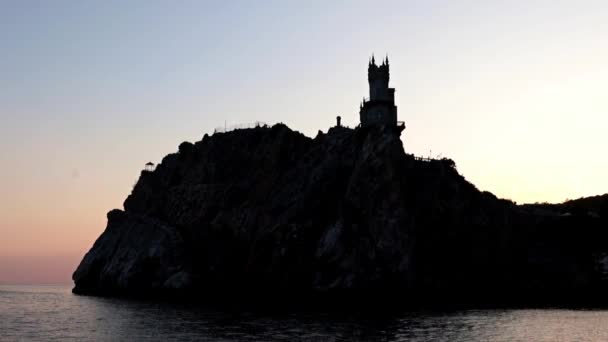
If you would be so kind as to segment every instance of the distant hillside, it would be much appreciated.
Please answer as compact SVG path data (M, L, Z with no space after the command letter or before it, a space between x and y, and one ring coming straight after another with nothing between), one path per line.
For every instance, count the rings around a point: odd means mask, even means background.
M563 215L590 216L604 219L604 220L608 219L608 194L603 195L593 196L572 200L568 200L563 203L556 204L544 203L540 203L523 205L522 208L545 210L556 214Z

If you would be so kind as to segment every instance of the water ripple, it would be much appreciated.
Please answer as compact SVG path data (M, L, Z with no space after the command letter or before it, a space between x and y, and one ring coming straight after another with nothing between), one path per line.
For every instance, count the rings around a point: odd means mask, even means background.
M473 310L449 312L412 312L394 316L373 317L373 315L341 315L322 313L295 313L279 315L262 315L249 312L223 312L181 304L166 304L76 296L71 294L67 286L0 286L0 341L114 341L118 340L179 341L323 341L331 342L352 341L583 341L608 341L608 310Z

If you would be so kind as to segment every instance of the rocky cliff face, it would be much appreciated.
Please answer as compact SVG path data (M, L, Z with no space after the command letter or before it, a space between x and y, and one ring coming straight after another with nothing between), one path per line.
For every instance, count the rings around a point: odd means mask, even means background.
M395 293L412 298L424 294L447 296L482 293L497 296L500 292L575 291L601 288L603 284L604 233L604 218L588 216L564 216L552 209L519 206L477 189L458 174L451 160L420 161L405 153L398 132L386 127L353 130L337 127L310 139L281 124L207 136L195 144L181 143L178 153L167 155L153 172L144 171L124 205L124 211L114 210L108 213L108 225L73 275L76 293L105 295L174 292L208 295L210 290L256 294L278 291L289 293Z

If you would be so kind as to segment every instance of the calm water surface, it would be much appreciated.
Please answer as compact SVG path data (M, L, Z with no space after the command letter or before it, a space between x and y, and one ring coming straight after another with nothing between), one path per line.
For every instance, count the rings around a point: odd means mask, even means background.
M304 312L279 314L263 314L248 312L225 312L182 304L153 303L125 300L85 297L72 295L68 286L0 286L0 341L60 341L71 340L124 341L150 340L159 341L342 341L608 341L608 310L473 310L446 312L412 312L389 316L369 314L333 314Z

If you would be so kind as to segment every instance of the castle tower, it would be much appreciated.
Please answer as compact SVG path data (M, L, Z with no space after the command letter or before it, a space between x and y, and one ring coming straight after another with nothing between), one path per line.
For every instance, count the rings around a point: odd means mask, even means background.
M379 124L390 125L397 126L397 108L394 103L394 97L395 89L389 87L390 74L388 56L383 60L381 65L376 65L375 58L373 55L368 66L369 99L364 99L360 108L360 122L362 127Z

